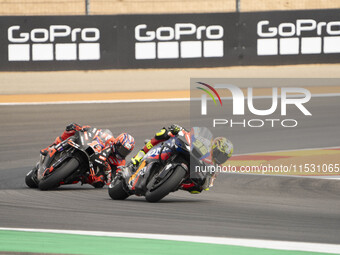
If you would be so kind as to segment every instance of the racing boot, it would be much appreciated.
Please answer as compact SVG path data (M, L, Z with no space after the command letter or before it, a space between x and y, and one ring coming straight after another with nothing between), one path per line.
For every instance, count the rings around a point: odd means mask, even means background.
M54 142L52 144L45 148L41 150L40 149L40 153L44 156L46 156L50 148L56 145L57 145L63 141L65 139L62 139L62 138L64 134L61 136L56 138Z
M105 184L105 179L104 175L100 175L98 176L90 174L91 175L89 175L87 180L85 180L85 183L87 183L91 185L95 188L102 188Z
M135 170L134 171L134 166L133 164L129 164L129 166L120 167L120 171L116 173L116 178L123 180L124 180L126 186L131 190L131 186L129 184L129 180L130 178L133 174Z
M82 127L75 123L71 123L73 124L68 125L62 135L56 138L54 142L49 146L44 149L43 149L39 152L44 156L46 156L48 152L49 149L53 146L57 145L68 138L74 135L77 130L81 130L82 128ZM90 126L84 126L83 128L87 128Z
M50 148L56 145L57 144L52 143L54 144L52 144L45 148L41 150L40 149L40 154L44 156L46 156Z
M192 194L200 194L202 191L202 187L197 186L193 183L183 183L180 187L181 190L184 190L190 192Z

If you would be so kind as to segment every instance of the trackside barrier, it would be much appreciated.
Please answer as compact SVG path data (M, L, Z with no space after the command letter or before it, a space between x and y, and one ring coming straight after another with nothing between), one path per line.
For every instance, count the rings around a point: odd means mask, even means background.
M213 67L245 65L271 65L317 63L340 63L340 9L331 10L293 11L242 13L185 14L139 15L87 16L19 16L0 17L0 71L72 70L113 69Z

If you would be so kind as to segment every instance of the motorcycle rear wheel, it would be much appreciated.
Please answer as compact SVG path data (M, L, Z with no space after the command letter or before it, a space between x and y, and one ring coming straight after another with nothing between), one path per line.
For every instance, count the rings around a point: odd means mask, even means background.
M147 191L145 195L145 199L149 202L157 202L159 201L171 192L175 190L186 175L186 170L182 167L181 166L177 166L171 176L160 186L154 190L152 191Z
M53 189L58 187L61 181L62 181L67 177L71 175L79 166L79 161L75 158L71 158L70 160L66 162L56 169L49 175L45 178L39 181L39 182L38 186L40 190L44 190Z

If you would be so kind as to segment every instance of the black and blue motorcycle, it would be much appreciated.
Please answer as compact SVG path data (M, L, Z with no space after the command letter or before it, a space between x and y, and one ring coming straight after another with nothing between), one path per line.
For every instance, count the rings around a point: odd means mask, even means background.
M197 166L203 166L211 164L210 155L211 144L213 137L210 131L206 128L192 128L190 132L183 130L179 132L176 136L172 137L166 141L155 146L142 158L141 162L135 170L132 166L126 167L114 178L109 187L108 191L111 198L115 200L123 200L131 195L144 196L147 201L151 202L155 202L159 201L170 193L179 190L182 184L189 179L193 182L206 188L212 185L213 178L214 176L209 173L195 170Z

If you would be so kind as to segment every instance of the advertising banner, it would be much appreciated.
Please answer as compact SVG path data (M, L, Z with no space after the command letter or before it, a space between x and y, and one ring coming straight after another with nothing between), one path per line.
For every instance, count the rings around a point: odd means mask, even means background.
M288 11L245 13L176 14L148 15L77 16L0 17L0 70L20 71L31 70L76 70L154 68L182 68L213 67L243 65L272 65L314 63L337 63L340 59L340 10Z
M243 24L240 41L243 49L242 60L242 65L272 65L291 64L314 63L334 63L339 62L340 52L340 10L324 10L314 11L296 11L274 12L250 13L241 14L240 21Z
M45 16L39 17L0 17L0 70L20 70L24 71L33 70L66 70L79 69L83 70L92 69L104 69L117 67L117 17L113 16L109 17L112 26L109 31L107 23L108 17L104 17L99 16L90 18L82 16L53 16L51 17Z

